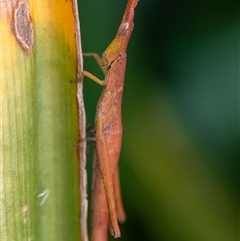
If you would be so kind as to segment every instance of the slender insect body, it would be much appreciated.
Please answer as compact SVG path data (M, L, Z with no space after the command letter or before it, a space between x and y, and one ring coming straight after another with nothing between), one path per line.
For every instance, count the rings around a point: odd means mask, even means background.
M120 237L120 232L117 220L116 212L113 185L113 178L115 174L118 169L118 162L121 148L122 132L121 109L121 103L125 72L126 64L126 53L118 57L112 64L106 75L105 81L106 85L98 103L95 123L96 135L96 149L99 165L100 170L102 174L103 182L108 183L110 188L105 187L105 191L107 198L107 202L109 210L110 216L110 230L113 230L112 233L115 237Z
M107 241L107 230L108 224L112 236L116 238L120 236L120 230L117 222L123 222L126 218L122 203L119 178L118 162L122 143L122 123L121 114L122 98L127 57L126 52L128 44L134 25L133 21L134 17L134 10L139 0L129 0L120 26L114 39L103 53L101 59L97 54L93 53L86 54L86 56L93 56L101 66L105 75L104 82L85 70L83 74L104 87L103 91L100 98L97 106L95 122L95 154L93 178L92 211L92 241Z
M107 84L102 94L97 107L96 120L97 124L99 116L101 116L102 128L102 134L104 138L105 142L108 147L108 152L112 156L108 158L113 163L117 164L121 148L122 132L122 123L121 114L122 98L126 65L126 53L118 57L113 63L110 68L109 72L106 76L105 80ZM110 74L111 80L107 79ZM114 166L113 164L110 165ZM110 93L110 95L107 94ZM111 98L108 97L111 96Z

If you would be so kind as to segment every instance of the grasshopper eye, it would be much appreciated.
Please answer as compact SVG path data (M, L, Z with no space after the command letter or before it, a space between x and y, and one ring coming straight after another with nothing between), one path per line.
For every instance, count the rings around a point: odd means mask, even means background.
M118 30L118 36L123 37L125 37L127 35L129 28L129 23L127 22L125 22L121 24Z

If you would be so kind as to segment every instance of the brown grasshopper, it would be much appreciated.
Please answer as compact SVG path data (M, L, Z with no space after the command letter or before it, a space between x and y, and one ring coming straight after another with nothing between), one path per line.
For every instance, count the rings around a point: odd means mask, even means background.
M121 113L122 97L127 57L126 50L134 25L133 21L134 15L134 10L139 0L129 0L120 26L118 30L115 38L103 53L101 58L96 54L93 53L85 55L94 57L102 68L106 78L102 81L90 73L85 70L83 74L104 87L104 89L98 103L96 112L95 123L95 138L94 136L96 150L95 153L96 160L94 162L92 205L92 241L103 241L107 240L107 231L108 222L111 235L116 238L120 236L120 230L118 225L118 221L123 222L126 218L121 199L121 194L119 184L118 162L121 150L122 134L122 124Z

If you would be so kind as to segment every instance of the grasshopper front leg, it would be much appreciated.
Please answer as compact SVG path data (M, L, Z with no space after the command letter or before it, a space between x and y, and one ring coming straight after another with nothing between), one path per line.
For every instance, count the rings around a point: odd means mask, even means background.
M105 86L105 84L104 80L101 80L89 72L87 71L83 71L83 75L87 77L92 80L98 84L102 86Z

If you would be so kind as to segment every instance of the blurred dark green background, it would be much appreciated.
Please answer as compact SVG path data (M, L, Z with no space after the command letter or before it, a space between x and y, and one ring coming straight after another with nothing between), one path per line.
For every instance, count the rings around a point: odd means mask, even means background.
M204 0L200 1L174 0L139 0L135 17L135 28L128 49L128 61L123 102L123 120L124 130L123 145L120 164L123 197L128 219L126 223L121 226L122 236L121 240L128 241L237 241L239 233L239 2L230 0ZM126 0L80 0L79 5L83 51L102 53L114 37L119 25L126 4ZM91 81L84 79L84 92L88 123L93 123L96 105L102 88ZM84 68L102 78L102 73L93 59L84 58ZM88 169L91 174L91 156L89 154Z

